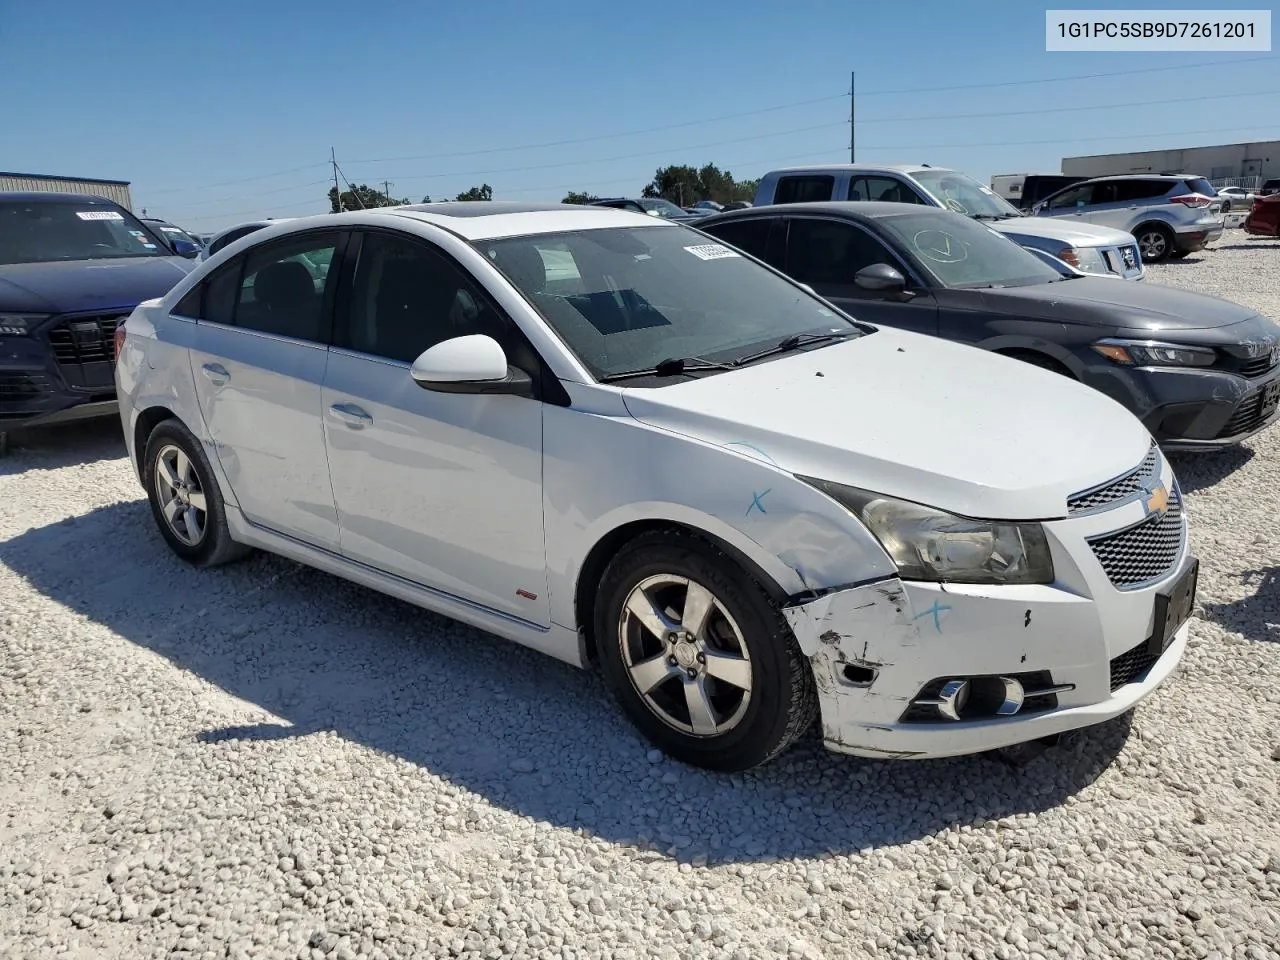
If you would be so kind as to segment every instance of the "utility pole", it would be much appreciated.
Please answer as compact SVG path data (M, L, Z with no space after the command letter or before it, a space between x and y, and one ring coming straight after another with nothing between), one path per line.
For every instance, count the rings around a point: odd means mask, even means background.
M337 197L338 212L342 212L344 208L342 200L342 192L340 188L339 181L338 167L336 161L336 154L334 149L331 145L331 160L335 190Z
M856 137L856 73L851 71L850 110L850 163L856 163L855 151Z
M389 181L384 180L384 193L386 197L387 201L390 206L391 203L391 197L389 187Z

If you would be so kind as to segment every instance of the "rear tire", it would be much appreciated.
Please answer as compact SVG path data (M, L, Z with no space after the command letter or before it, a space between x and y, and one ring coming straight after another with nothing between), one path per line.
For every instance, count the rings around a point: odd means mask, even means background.
M239 559L250 552L249 548L234 541L229 533L224 503L211 466L199 440L178 419L167 419L156 426L147 439L143 461L143 482L154 517L161 534L174 552L185 561L199 567L213 566Z
M1159 263L1167 259L1175 248L1173 232L1163 224L1153 223L1140 226L1134 233L1138 243L1141 256L1144 263L1149 264Z
M599 584L594 627L603 672L624 710L646 738L667 754L687 764L722 771L740 771L768 762L789 747L813 722L817 708L813 673L778 605L755 578L710 543L683 531L646 533L624 546L608 565Z

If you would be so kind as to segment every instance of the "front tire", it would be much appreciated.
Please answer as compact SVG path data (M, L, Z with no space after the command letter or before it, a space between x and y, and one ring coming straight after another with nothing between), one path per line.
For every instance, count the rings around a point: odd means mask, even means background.
M239 559L250 551L232 539L227 525L225 507L210 464L198 439L177 419L168 419L157 425L148 438L143 459L143 480L154 517L161 534L174 552L185 561L199 567L213 566Z
M753 577L711 543L686 533L673 531L645 534L623 547L607 567L598 589L594 627L603 671L621 705L644 735L667 754L690 765L723 771L740 771L768 762L786 749L810 726L817 712L812 668L800 650L779 605Z

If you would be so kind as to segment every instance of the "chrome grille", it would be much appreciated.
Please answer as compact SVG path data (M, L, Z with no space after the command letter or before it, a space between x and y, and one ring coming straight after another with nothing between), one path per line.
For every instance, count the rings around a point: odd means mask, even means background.
M1133 470L1117 479L1090 490L1075 494L1068 501L1068 514L1073 515L1093 512L1127 498L1142 489L1144 481L1158 476L1160 467L1160 458L1157 446L1153 443L1141 464Z
M1171 492L1167 510L1161 514L1154 514L1134 525L1122 530L1089 540L1090 547L1113 585L1122 589L1137 587L1161 578L1173 571L1179 560L1183 545L1182 505L1180 492L1175 484Z

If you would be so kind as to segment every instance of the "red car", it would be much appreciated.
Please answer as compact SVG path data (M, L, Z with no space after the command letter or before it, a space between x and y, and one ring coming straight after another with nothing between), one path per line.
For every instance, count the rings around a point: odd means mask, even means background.
M1244 230L1250 234L1275 238L1280 237L1280 194L1274 194L1269 196L1257 198L1243 224Z

